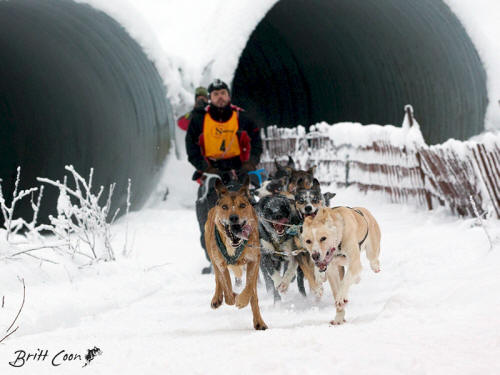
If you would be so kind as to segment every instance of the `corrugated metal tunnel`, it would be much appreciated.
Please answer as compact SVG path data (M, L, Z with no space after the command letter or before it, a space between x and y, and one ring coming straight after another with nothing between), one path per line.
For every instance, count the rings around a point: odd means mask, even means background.
M335 122L350 121L368 124L401 124L404 104L412 104L427 143L438 143L450 138L465 139L482 131L487 103L486 75L476 49L458 19L441 0L282 0L271 9L252 34L240 59L233 82L233 100L253 113L264 124L275 124L293 126L300 124L307 126L320 121Z
M137 208L149 195L157 181L158 170L164 161L169 147L169 119L172 115L166 96L165 88L156 69L139 46L118 23L105 14L86 5L63 0L15 0L0 2L0 174L5 196L9 197L13 188L17 165L22 167L21 183L23 188L37 186L36 176L63 179L65 165L72 164L82 175L87 176L91 167L95 167L94 186L118 183L114 199L116 206L123 206L126 198L127 179L132 178L133 203ZM42 203L43 217L56 209L56 188L47 187ZM25 205L17 213L30 217L31 210Z
M401 123L403 106L409 102L413 105L427 142L436 143L451 138L465 139L482 131L487 102L486 75L474 46L458 19L441 0L281 0L265 15L251 36L241 56L233 81L233 100L256 115L263 124L307 125L320 121L334 122L347 121L384 124ZM65 0L0 0L0 175L5 195L9 196L12 190L17 166L22 166L22 187L37 186L36 176L62 179L65 164L73 164L84 176L91 167L95 167L95 186L117 182L116 203L123 206L128 177L132 178L135 207L140 206L155 186L157 173L168 151L169 124L172 114L160 75L140 47L116 21L87 5ZM56 191L49 187L43 201L43 216L55 207Z

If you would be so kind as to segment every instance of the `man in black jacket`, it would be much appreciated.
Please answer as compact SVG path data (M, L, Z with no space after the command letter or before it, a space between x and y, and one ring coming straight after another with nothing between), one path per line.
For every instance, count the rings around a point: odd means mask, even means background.
M208 96L208 92L206 88L201 86L195 89L195 103L193 109L182 116L178 118L177 123L179 128L185 131L187 131L189 124L194 113L198 112L205 113L205 108L208 104L209 100Z
M204 174L212 174L220 176L225 184L237 179L241 182L249 171L253 171L259 162L262 151L262 143L259 127L244 110L231 104L229 88L223 81L217 79L209 85L208 90L211 102L204 112L193 113L186 136L186 149L189 161L196 169L193 179L203 178ZM196 209L201 235L201 243L208 261L204 240L204 227L209 209L214 206L217 199L214 187L215 181L205 180L198 192L198 198L196 202ZM211 266L202 269L202 273L211 273Z

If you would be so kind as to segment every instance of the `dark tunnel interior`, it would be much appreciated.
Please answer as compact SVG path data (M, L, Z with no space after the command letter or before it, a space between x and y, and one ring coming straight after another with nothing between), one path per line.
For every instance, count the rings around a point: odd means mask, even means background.
M126 199L127 179L132 178L132 207L139 207L149 195L156 183L158 172L169 149L169 106L164 85L155 67L139 46L115 20L87 5L65 0L17 0L0 2L0 175L4 196L9 198L13 190L17 166L21 166L21 188L40 186L35 177L45 177L61 180L66 172L63 166L72 165L84 176L88 176L90 168L94 168L94 186L117 184L114 196L115 207L124 206ZM57 194L56 188L47 186L42 201L42 218L46 218L48 213L54 213ZM31 211L27 204L16 209L18 214L29 217Z
M264 125L277 124L281 126L309 125L322 121L330 123L350 121L366 124L402 124L404 104L412 104L426 141L431 144L440 143L450 138L465 139L482 132L487 103L486 74L477 52L465 30L457 18L441 0L281 0L273 7L253 32L241 56L233 81L233 101L247 109Z

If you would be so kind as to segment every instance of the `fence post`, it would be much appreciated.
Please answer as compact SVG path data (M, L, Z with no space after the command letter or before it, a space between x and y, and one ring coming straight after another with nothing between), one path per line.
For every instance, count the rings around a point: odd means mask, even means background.
M418 164L418 168L422 182L424 191L425 191L425 195L427 203L427 206L429 210L433 210L432 202L430 194L427 188L426 189L425 179L425 175L422 166L421 156L419 151L420 150L416 149L416 157Z
M349 154L346 154L345 159L345 186L348 187L350 185L349 180Z

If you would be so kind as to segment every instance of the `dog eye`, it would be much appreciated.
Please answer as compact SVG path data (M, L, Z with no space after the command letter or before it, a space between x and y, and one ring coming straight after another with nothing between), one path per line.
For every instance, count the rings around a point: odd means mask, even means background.
M239 206L239 208L243 209L244 207L245 209L246 205L245 203L241 203Z
M298 202L299 204L303 204L305 201L303 199L299 199Z
M325 238L324 236L320 238L320 242L322 242L326 240L326 236Z
M228 207L225 203L223 206L222 204L222 209L227 210L228 210Z
M313 203L317 204L318 202L319 204L319 200L317 199L313 199L312 202Z
M312 241L308 239L309 240L306 240L307 245L308 244L311 244L312 242Z

